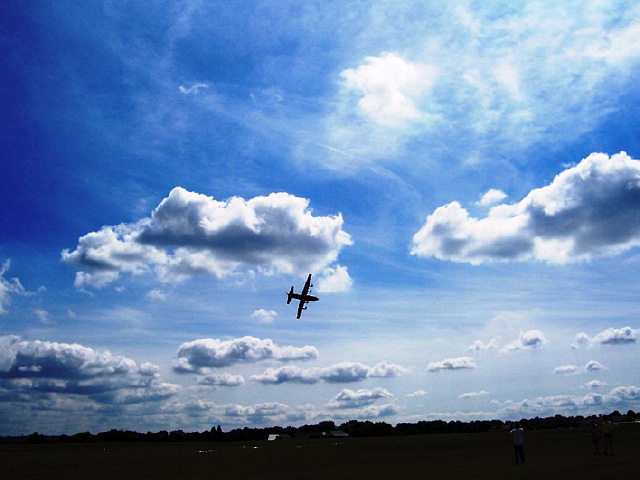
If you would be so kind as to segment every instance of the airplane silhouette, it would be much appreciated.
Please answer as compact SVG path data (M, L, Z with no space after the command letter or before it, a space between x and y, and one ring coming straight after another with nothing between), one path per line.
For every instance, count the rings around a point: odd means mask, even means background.
M300 294L294 293L294 287L292 286L290 290L287 294L288 295L287 304L291 304L290 303L292 299L299 300L299 304L297 312L297 318L300 319L302 311L308 309L305 305L312 301L317 301L320 299L317 297L309 294L312 286L311 281L312 274L309 274L305 284L301 293Z

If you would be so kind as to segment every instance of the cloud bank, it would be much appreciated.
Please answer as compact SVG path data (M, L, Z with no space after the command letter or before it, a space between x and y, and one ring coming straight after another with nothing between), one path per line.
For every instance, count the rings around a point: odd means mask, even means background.
M198 274L211 274L221 277L243 268L291 273L298 272L319 271L335 262L342 247L352 244L349 234L342 230L343 220L340 215L320 217L312 215L308 200L285 193L276 193L247 200L237 197L224 201L177 187L158 205L150 217L131 224L103 227L80 238L77 247L72 251L65 249L62 253L62 259L78 268L75 283L77 288L104 286L116 280L121 273L138 274L153 270L162 281L179 281Z
M577 165L558 174L550 185L533 190L519 203L493 206L485 218L474 218L456 201L438 208L427 217L425 225L414 235L411 253L423 257L434 257L445 261L476 263L534 260L552 263L569 263L622 253L640 245L640 217L637 213L640 209L640 162L622 152L611 156L594 152Z
M30 341L22 340L16 336L0 336L0 388L10 390L16 397L53 394L65 394L87 396L101 404L132 404L164 399L177 395L179 386L159 382L158 367L150 363L137 364L132 359L113 355L107 351L99 351L81 345L34 340Z

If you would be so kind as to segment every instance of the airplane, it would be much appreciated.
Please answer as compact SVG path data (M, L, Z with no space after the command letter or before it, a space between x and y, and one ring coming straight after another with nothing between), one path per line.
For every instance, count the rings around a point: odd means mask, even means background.
M312 301L317 301L320 299L317 297L309 294L312 286L311 281L312 274L309 274L305 284L301 293L300 294L294 293L294 287L292 286L290 290L287 294L288 295L287 304L291 304L290 303L292 299L299 300L299 304L297 312L297 319L300 319L302 311L308 309L305 305Z

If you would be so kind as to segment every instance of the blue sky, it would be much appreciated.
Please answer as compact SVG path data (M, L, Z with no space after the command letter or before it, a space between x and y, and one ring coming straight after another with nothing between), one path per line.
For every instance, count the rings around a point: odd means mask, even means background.
M631 1L545 2L223 2L194 0L179 2L1 2L0 7L0 96L0 434L96 432L116 428L146 431L305 424L355 419L400 423L439 418L462 420L604 413L640 408L640 276L640 151L637 77L640 72L640 6ZM298 320L284 292L300 288L311 272L319 300Z

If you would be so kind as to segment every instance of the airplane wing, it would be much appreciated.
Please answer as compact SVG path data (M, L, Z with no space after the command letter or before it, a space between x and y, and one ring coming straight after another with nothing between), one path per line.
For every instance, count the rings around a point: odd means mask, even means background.
M303 297L307 295L309 291L311 284L311 280L312 274L309 274L301 294Z
M304 308L305 302L302 300L300 300L297 312L297 319L300 319L302 311Z

